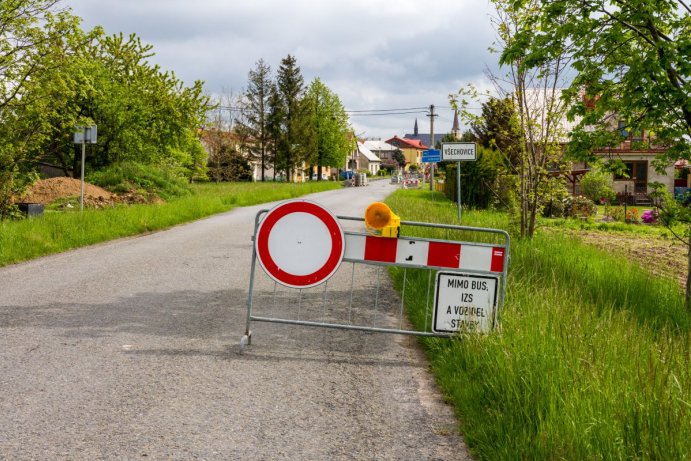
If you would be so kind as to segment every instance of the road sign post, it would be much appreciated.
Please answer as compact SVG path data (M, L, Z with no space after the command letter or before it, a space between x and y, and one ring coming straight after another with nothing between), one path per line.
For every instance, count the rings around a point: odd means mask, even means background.
M476 143L442 143L441 159L445 161L457 161L457 213L459 224L461 220L461 186L460 163L462 161L476 161Z
M90 126L77 126L74 135L74 143L82 145L81 154L81 163L80 186L80 212L83 212L84 198L84 175L85 153L85 147L86 143L96 144L97 140L97 125L92 125Z
M424 163L436 163L441 161L441 154L440 150L436 149L429 149L422 152L422 157L421 161Z

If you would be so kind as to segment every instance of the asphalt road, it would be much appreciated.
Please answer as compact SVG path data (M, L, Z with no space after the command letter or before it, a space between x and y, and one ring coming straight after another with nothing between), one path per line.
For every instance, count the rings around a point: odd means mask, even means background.
M254 323L252 345L240 354L239 341L244 333L254 215L266 205L236 210L154 234L106 243L0 269L0 459L357 459L442 460L469 459L450 408L441 402L414 337ZM338 190L308 196L340 215L361 216L368 204L389 194L394 186L376 181L366 187Z

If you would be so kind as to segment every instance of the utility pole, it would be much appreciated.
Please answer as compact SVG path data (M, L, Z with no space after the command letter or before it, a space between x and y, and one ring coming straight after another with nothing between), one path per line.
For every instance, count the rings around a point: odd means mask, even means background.
M426 116L430 116L430 144L429 149L435 149L434 136L434 119L437 115L434 112L435 106L430 104L430 113ZM434 191L434 177L435 163L432 163L430 167L430 191Z

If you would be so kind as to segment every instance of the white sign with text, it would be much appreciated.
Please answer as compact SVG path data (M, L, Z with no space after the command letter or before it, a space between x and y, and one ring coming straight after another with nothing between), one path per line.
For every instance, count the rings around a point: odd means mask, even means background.
M435 303L433 325L433 331L439 333L472 332L489 332L493 326L498 281L497 277L454 272L441 272L437 273L435 289Z
M471 143L442 143L441 158L444 161L476 161L476 143L469 142Z

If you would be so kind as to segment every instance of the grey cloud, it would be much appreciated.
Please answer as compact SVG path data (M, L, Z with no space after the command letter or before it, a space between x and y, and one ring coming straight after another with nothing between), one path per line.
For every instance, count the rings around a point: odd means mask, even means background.
M486 51L494 35L488 20L486 2L459 2L455 0L353 0L315 1L310 0L233 2L218 0L117 0L66 0L77 15L83 17L85 29L102 24L108 33L134 32L155 48L153 61L165 69L172 70L188 84L197 79L205 80L208 93L217 93L224 89L239 91L247 84L247 74L261 57L276 70L282 58L290 53L295 55L306 81L318 76L337 93L348 109L414 107L432 103L448 105L447 95L458 90L460 82L467 82L482 76L483 69L497 60ZM408 117L353 118L353 125L374 136L398 123L405 124L389 134L400 134L413 128Z

